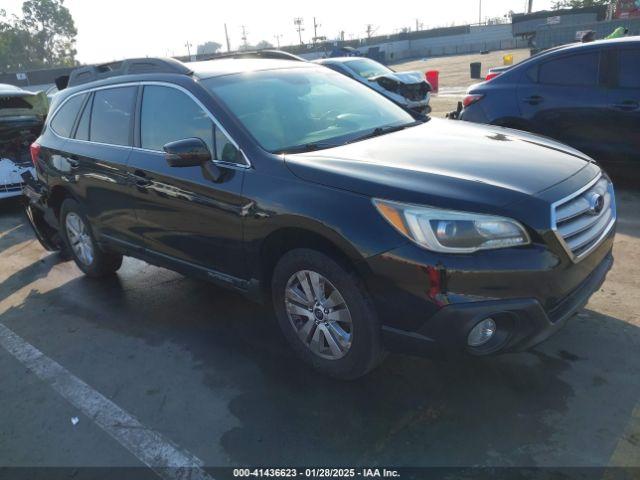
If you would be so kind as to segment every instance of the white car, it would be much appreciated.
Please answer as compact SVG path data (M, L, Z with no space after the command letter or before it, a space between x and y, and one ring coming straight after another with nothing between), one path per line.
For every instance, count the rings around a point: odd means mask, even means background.
M34 175L34 171L30 162L28 163L18 163L13 160L6 158L0 158L0 200L21 195L23 184L22 173L30 172Z
M29 145L40 135L48 109L48 101L45 92L30 92L11 85L0 84L0 200L21 195L23 181L20 174L33 170L29 152Z
M429 104L432 87L426 80L424 74L418 71L402 72L396 72L381 64L371 59L362 57L337 57L333 58L321 59L314 61L356 80L372 88L401 106L425 115L430 112Z

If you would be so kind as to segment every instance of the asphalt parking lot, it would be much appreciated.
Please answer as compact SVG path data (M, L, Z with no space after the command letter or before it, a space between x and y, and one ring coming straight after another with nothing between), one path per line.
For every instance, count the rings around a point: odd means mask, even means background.
M3 466L142 466L140 458L116 439L128 429L155 431L181 451L190 452L208 466L260 465L531 466L640 466L640 274L640 194L622 190L617 193L620 219L614 254L617 261L605 284L583 311L555 336L531 352L455 363L436 363L426 359L394 355L368 377L349 383L323 378L299 363L287 348L268 309L212 285L130 259L113 279L98 282L82 276L73 263L41 249L24 220L18 202L0 203L0 329L5 341L0 350L0 455ZM140 423L123 425L97 415L89 416L61 393L66 387L35 373L29 359L7 349L7 334L24 347L34 348L75 377Z

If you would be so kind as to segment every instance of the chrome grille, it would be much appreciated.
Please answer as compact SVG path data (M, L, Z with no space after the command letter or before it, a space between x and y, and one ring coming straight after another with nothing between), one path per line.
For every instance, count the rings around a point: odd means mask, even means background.
M552 209L552 227L569 256L576 262L587 255L600 244L615 223L616 215L615 198L612 184L606 177L601 176L567 198L553 204Z

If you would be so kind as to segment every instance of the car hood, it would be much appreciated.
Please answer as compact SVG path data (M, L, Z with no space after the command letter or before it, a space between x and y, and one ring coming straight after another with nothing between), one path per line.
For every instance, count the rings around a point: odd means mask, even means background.
M424 75L420 72L416 71L409 71L407 72L395 72L377 76L373 77L368 80L372 81L376 81L380 78L386 78L394 80L400 83L409 84L421 83L425 81Z
M305 180L370 196L450 208L472 208L476 211L492 210L537 194L567 179L591 163L591 159L574 149L545 138L506 128L472 124L460 121L430 119L426 123L393 133L346 145L314 152L285 155L285 163L295 175Z

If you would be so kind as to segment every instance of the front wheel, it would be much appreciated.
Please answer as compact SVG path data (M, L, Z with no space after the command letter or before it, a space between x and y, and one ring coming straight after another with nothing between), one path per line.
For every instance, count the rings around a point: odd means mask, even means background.
M90 224L80 205L74 199L67 199L61 204L60 222L62 234L68 251L73 258L76 264L88 277L101 277L112 274L118 270L122 263L122 256L111 252L107 252L101 249L95 240Z
M282 332L299 357L321 372L338 378L353 379L362 376L377 366L383 358L378 320L367 294L359 279L327 255L313 250L297 249L284 255L277 264L272 278L272 294L275 309Z

